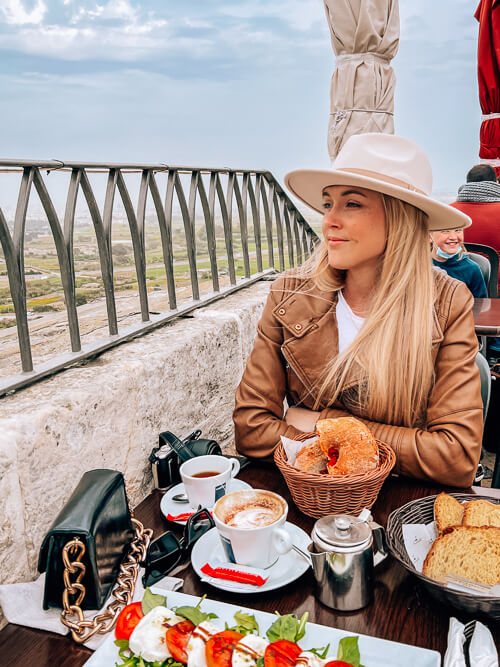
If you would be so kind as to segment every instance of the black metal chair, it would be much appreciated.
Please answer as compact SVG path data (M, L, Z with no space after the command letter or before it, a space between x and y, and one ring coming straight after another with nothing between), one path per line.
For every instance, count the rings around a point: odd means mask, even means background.
M489 286L491 275L491 265L489 259L483 255L476 253L472 252L468 252L468 257L472 260L478 265L480 269L489 295L490 295L490 284Z
M476 364L479 368L481 384L481 396L483 404L483 421L486 421L489 405L491 393L491 385L492 379L489 365L484 356L479 352L476 357ZM500 447L497 447L496 456L491 487L494 488L500 488Z
M465 247L469 254L470 258L480 266L484 278L485 274L483 269L484 263L477 259L476 256L478 255L482 257L486 256L489 261L490 267L490 271L488 276L488 280L485 279L488 294L490 298L498 298L499 258L497 251L490 246L472 243L464 243Z

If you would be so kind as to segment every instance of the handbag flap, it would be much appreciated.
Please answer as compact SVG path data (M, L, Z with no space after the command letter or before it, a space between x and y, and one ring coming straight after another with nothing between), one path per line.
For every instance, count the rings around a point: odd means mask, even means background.
M60 605L62 590L62 577L63 565L61 555L64 546L72 537L79 537L86 549L84 560L87 569L84 581L87 591L84 603L85 608L98 608L116 579L119 565L124 555L133 531L125 490L123 475L119 472L108 470L93 470L85 473L66 504L57 517L43 540L40 551L38 566L40 572L46 572L46 581L43 607Z

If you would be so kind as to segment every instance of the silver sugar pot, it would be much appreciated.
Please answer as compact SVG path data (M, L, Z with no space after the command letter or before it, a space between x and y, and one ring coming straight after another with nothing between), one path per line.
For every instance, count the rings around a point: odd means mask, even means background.
M323 604L334 609L344 611L357 610L369 604L373 597L373 568L386 558L387 554L384 529L373 521L369 510L364 509L358 517L346 515L329 515L320 519L315 523L312 533L312 543L308 549L316 582L317 596Z

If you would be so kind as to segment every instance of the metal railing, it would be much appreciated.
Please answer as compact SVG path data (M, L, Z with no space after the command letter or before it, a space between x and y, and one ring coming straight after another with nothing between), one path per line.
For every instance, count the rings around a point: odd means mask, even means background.
M150 331L177 317L223 297L271 274L299 264L308 257L317 241L317 236L271 173L263 171L183 167L160 164L116 164L23 160L0 160L0 173L18 172L21 180L13 222L10 227L0 207L0 236L16 322L22 373L0 380L0 396L30 384L57 371L94 356L115 345ZM47 220L55 246L67 318L71 350L34 366L29 332L24 253L27 213L33 186ZM95 233L107 314L108 337L82 345L76 295L74 239L76 202L80 191L83 195L87 211ZM142 322L119 332L116 304L111 233L116 193L120 196L130 233ZM147 201L159 228L169 307L165 312L152 314L149 305L145 235ZM173 221L177 210L182 223L192 299L187 303L179 304L174 268ZM61 221L45 181L48 173L70 172L63 217ZM202 225L212 284L210 294L201 294L197 234ZM104 174L106 181L104 203L100 211L91 181L95 174ZM135 208L125 180L135 173L140 181ZM217 203L223 230L223 239L216 239L216 211ZM243 258L242 277L237 277L236 260ZM158 182L160 175L166 181L163 197ZM221 263L225 265L226 284L221 284ZM235 254L234 237L239 239L241 251ZM202 217L196 214L197 205L201 207Z

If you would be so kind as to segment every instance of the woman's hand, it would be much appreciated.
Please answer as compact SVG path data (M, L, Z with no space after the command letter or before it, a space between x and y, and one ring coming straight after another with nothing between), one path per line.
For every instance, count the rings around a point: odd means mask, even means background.
M287 411L285 418L286 423L304 432L311 432L315 431L315 426L321 412L314 411L304 408L291 406Z

